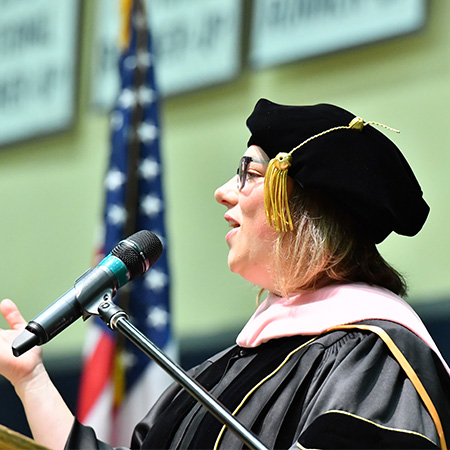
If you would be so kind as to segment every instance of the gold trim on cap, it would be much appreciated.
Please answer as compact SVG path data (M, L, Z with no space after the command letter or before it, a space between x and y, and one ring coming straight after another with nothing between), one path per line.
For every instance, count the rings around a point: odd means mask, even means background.
M308 138L288 153L281 152L274 158L270 160L264 182L264 197L266 217L268 222L276 231L285 232L294 228L288 202L287 177L287 173L292 164L292 154L297 150L311 141L331 132L339 130L348 130L353 129L361 132L367 124L377 125L398 133L399 131L390 127L377 122L365 122L361 117L354 117L348 126L340 126L331 128Z

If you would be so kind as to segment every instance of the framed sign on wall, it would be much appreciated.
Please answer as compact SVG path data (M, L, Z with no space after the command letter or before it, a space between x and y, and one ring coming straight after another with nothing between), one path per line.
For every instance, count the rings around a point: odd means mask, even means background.
M26 0L22 1L0 0L0 58L1 62L0 67L0 146L41 135L63 130L71 126L74 119L75 107L77 44L79 13L79 0Z
M425 23L427 12L427 0L277 0L255 0L253 4L253 10L250 43L249 60L251 65L257 69L281 64L386 39L419 30Z

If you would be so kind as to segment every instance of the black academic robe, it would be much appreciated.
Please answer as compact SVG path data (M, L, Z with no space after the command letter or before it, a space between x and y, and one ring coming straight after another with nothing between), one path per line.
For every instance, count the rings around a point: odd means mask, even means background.
M191 371L192 375L231 411L239 407L236 417L256 434L268 449L310 448L359 449L411 449L440 448L436 427L414 387L383 341L375 333L355 329L334 331L319 336L312 340L313 336L298 336L275 339L251 349L234 346L216 355ZM212 449L223 425L179 387L174 383L162 396L144 419L136 427L131 443L132 449ZM417 336L402 326L388 321L372 320L363 323L381 326L390 336L406 357L422 382L437 410L448 442L450 443L450 377L436 354ZM77 449L109 448L97 439L93 430L76 422L67 443L67 448ZM217 448L230 450L246 448L230 430L225 430Z

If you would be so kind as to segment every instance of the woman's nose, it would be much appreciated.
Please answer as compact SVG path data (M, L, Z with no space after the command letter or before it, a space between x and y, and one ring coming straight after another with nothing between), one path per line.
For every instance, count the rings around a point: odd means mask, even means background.
M237 185L237 174L227 182L218 188L216 190L214 195L217 202L228 207L232 206L237 203L238 192Z

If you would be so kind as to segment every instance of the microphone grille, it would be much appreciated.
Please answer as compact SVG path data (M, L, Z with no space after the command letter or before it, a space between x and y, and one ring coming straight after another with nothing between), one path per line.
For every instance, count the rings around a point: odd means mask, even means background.
M146 272L157 260L160 256L163 250L162 244L159 238L153 233L147 230L141 230L122 241L118 243L110 253L120 259L126 266L131 280L140 276Z

